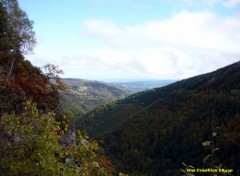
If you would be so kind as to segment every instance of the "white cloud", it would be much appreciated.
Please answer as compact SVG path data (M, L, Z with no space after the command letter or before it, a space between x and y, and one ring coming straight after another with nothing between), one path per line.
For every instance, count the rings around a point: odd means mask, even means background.
M104 43L98 47L88 46L83 47L82 42L78 47L76 42L73 46L69 47L64 44L50 48L46 44L46 42L41 42L39 47L35 52L39 57L31 57L33 61L37 61L42 65L49 62L60 66L65 72L67 77L75 77L93 79L128 78L160 78L158 79L169 78L176 79L185 78L202 73L208 72L232 63L240 59L240 20L236 17L221 18L210 12L194 12L183 11L175 14L170 18L164 20L148 21L141 24L131 25L120 25L111 21L101 20L85 20L83 23L83 31L80 37L85 40L90 39L94 43Z
M144 45L177 45L181 44L187 47L196 47L208 49L224 50L233 51L238 50L240 44L239 40L239 36L240 20L232 18L221 19L217 17L212 13L208 12L196 13L192 13L185 11L183 13L177 14L170 19L162 21L147 21L144 25L128 26L118 26L118 25L108 21L94 20L89 20L84 22L85 31L85 35L100 39L114 46L121 47L134 47ZM237 38L234 38L236 34Z
M123 72L130 72L134 70L137 72L157 76L160 78L182 78L210 71L239 60L240 52L240 19L232 17L221 18L210 12L194 12L183 11L180 13L176 14L169 19L156 21L148 21L141 25L123 26L114 23L110 21L98 20L86 20L84 23L85 31L81 34L90 38L104 42L108 45L106 48L94 51L91 55L98 59L100 63L109 67L117 69ZM136 65L126 66L134 63ZM230 3L230 0L224 3Z

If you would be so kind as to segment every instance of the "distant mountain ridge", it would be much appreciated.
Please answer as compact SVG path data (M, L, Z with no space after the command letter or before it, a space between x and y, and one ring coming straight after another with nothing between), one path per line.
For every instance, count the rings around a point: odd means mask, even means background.
M136 81L132 81L116 82L111 82L110 84L117 86L120 86L125 88L129 90L134 93L140 92L151 89L159 87L162 87L170 84L174 82L176 82L176 80L140 80Z
M83 114L93 109L98 106L102 105L108 102L123 98L130 95L132 93L131 92L116 86L109 85L105 83L97 81L88 80L80 79L65 78L64 77L63 82L67 87L68 88L66 92L62 92L61 94L61 98L64 109L69 112L74 112L74 114L79 114L83 113Z
M240 171L238 167L238 162L240 159L240 148L235 144L240 144L240 62L238 62L210 73L197 76L177 82L161 88L157 88L131 95L124 99L118 101L107 106L98 107L84 116L85 122L85 127L90 136L100 140L104 140L104 147L106 152L113 161L117 169L125 172L131 175L156 176L181 175L180 170L183 162L190 164L198 168L211 167L207 164L217 165L222 164L224 168L230 168L234 170L233 175L240 175ZM211 134L215 129L217 135L214 139L214 147L222 149L214 154L214 160L203 163L203 158L211 152L211 149L206 149L202 146L202 142L211 140ZM82 130L82 124L79 120L75 125Z

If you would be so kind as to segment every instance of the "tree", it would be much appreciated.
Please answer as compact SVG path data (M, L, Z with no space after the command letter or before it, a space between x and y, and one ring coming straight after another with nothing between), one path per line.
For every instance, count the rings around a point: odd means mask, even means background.
M1 44L1 51L14 52L19 51L23 54L25 54L32 51L34 46L36 42L35 38L35 34L32 29L33 22L28 19L28 17L24 11L20 9L17 0L1 0L0 3L0 15L1 13L0 21L1 27L0 34L1 40L0 38Z
M18 59L17 55L26 54L32 51L34 46L36 42L35 38L35 34L32 29L32 26L33 22L29 20L25 12L20 9L17 1L15 0L1 0L0 3L0 27L1 25L0 34L0 58L7 55L9 60L10 58L11 60L10 65L8 65L7 76L6 74L5 85L9 84L8 83L14 66L16 61L16 59ZM5 62L8 63L10 62Z
M52 80L53 82L53 84L51 86L56 89L64 91L65 89L66 91L66 87L65 84L64 84L59 76L59 74L64 74L63 70L58 67L58 66L51 64L47 64L43 67L43 71L45 75L48 79L48 80Z
M0 0L0 100L0 113L14 111L17 113L22 111L22 107L20 107L24 99L30 99L37 103L38 110L44 110L48 109L58 111L60 106L59 95L59 91L64 89L63 83L62 83L58 74L64 73L57 66L49 64L45 67L47 70L47 74L44 74L38 67L34 67L29 61L25 60L24 55L25 54L32 51L35 44L35 35L32 29L33 22L29 20L25 12L20 9L17 0ZM51 82L54 78L55 82Z
M17 0L0 0L0 100L1 98L0 107L0 115L3 112L18 111L16 106L19 106L25 98L30 99L37 103L38 107L42 110L48 108L52 110L56 110L59 106L58 91L56 87L51 82L49 77L45 75L39 68L33 66L29 61L25 60L24 55L32 51L36 42L35 38L35 34L33 30L33 23L28 17L24 11L20 9ZM60 80L56 72L55 76L60 86Z

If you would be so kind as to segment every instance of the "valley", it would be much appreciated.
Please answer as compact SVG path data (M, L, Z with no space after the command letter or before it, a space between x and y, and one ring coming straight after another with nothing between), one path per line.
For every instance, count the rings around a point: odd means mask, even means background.
M70 79L63 79L63 83L67 86L67 90L61 92L61 100L64 111L69 112L67 113L72 113L75 115L84 114L92 110L96 107L104 104L109 102L124 98L132 94L132 92L128 90L118 86L119 87L113 86L103 82L87 80L79 79L74 79L68 78Z
M240 176L240 72L239 49L240 45L239 0L191 1L115 1L111 0L57 1L0 0L0 176L179 176Z
M239 141L240 137L238 132L240 129L240 125L239 121L240 117L239 111L240 107L240 64L239 62L220 69L213 72L182 80L164 87L149 90L131 95L125 98L96 108L85 115L75 123L77 128L86 130L90 137L100 141L104 141L102 145L106 155L110 157L117 169L129 174L130 175L150 175L154 176L163 175L180 175L180 168L183 167L182 162L186 163L195 167L200 168L209 167L209 165L221 165L225 169L233 169L234 176L240 173L237 165L240 155ZM209 147L203 147L202 142L211 140L215 148L220 148L220 150L215 152L212 160L206 159L206 156L214 150Z

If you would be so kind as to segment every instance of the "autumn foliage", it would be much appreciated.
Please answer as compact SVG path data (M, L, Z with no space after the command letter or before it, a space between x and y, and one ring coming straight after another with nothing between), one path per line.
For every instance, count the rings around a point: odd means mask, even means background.
M1 159L0 164L0 171L1 175L11 176L18 175L29 175L60 176L58 175L75 176L81 175L90 176L94 175L105 176L110 175L112 170L111 168L107 167L107 169L103 168L97 161L103 162L104 158L101 158L98 154L98 146L96 142L89 140L87 136L79 131L75 137L75 142L68 145L64 145L60 142L69 130L67 127L62 130L59 126L59 122L56 122L54 118L54 113L49 113L40 115L36 107L36 105L28 101L24 105L25 112L22 115L6 114L1 117L0 124L1 129L0 140L1 151L0 154Z

